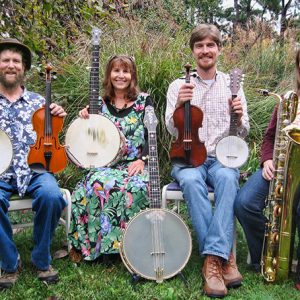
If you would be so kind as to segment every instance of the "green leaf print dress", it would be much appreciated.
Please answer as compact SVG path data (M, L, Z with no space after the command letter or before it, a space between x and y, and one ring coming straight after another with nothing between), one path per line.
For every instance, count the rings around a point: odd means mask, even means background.
M113 114L106 103L101 100L101 113L113 121L118 128L122 131L126 139L125 154L117 164L111 167L104 167L92 169L83 180L78 183L72 195L72 217L69 234L69 239L73 247L81 252L85 260L94 260L102 254L111 254L119 252L119 244L123 229L128 221L137 213L148 206L148 187L149 177L146 167L142 173L129 177L128 174L128 165L142 156L142 151L145 146L145 129L143 121L146 98L149 102L149 95L144 93L140 93L132 106L126 109L127 115L115 113Z

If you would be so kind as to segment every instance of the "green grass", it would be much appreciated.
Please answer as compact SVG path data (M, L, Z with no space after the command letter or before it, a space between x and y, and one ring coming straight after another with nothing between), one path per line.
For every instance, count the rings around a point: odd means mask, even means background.
M0 299L5 300L50 299L54 297L61 299L144 299L152 300L161 299L167 300L184 299L210 299L202 295L202 287L201 268L203 260L199 255L197 249L197 243L193 234L193 248L191 257L183 272L187 282L187 287L179 276L166 280L161 284L152 281L140 280L134 287L131 283L131 276L121 261L118 261L111 265L106 265L99 263L84 262L76 265L67 258L55 260L53 262L54 267L59 270L60 280L56 285L48 285L38 280L30 262L30 255L33 244L31 238L32 230L28 229L15 235L14 237L22 259L23 269L20 278L14 287L8 290L0 291ZM300 293L293 288L293 273L290 279L280 284L265 284L261 276L251 271L246 263L247 253L247 247L240 226L238 226L237 245L237 261L240 271L244 277L243 285L238 289L229 290L229 296L225 299L253 299L257 300L276 299L299 299ZM53 253L61 248L65 241L64 229L61 227L57 229L52 248ZM189 219L188 223L190 227Z

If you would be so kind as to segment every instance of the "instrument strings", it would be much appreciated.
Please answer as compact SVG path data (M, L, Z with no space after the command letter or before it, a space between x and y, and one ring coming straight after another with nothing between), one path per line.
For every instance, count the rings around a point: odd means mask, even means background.
M165 256L163 241L163 231L162 227L163 217L163 212L159 210L155 210L152 212L151 225L153 252L154 257L153 261L154 265L154 270L156 274L156 278L157 282L163 282L164 262L164 254ZM149 141L150 145L149 150L150 157L149 164L149 171L151 174L150 178L156 178L151 182L150 191L150 197L155 208L160 207L160 194L159 171L157 159L157 148L156 133L150 131L150 137Z
M152 234L153 256L154 254L154 270L156 274L156 276L157 282L161 282L163 281L164 261L164 254L163 243L162 220L162 216L159 211L155 211L151 228Z

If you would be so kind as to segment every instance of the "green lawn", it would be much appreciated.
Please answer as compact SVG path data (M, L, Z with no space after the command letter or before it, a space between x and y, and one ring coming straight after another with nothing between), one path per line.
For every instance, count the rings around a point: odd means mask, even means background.
M67 258L55 260L53 262L54 267L60 271L60 281L55 285L47 285L36 278L35 274L30 262L30 254L33 244L31 238L32 229L28 229L23 232L16 234L15 239L22 258L23 268L21 275L17 283L12 289L8 290L0 291L0 300L13 299L13 300L42 299L66 299L147 299L151 300L158 299L210 299L202 296L202 280L200 271L203 261L199 256L197 249L197 244L194 238L192 255L183 273L187 281L187 287L179 276L165 281L161 284L150 281L142 280L134 287L131 283L131 277L124 265L119 261L110 266L99 263L88 263L74 264ZM277 299L300 299L300 293L294 289L292 278L281 284L265 284L260 275L256 274L249 270L246 263L247 251L246 244L240 227L238 226L237 262L240 270L244 277L243 285L239 289L233 290L229 290L229 296L225 299L254 299L258 300ZM61 226L57 231L53 244L53 253L61 248L65 240L64 230Z

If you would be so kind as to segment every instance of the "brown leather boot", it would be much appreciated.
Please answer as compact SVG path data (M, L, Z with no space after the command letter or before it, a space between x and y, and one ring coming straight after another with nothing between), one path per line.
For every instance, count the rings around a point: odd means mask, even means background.
M202 273L204 281L204 295L205 293L208 297L215 298L222 298L227 295L227 289L224 282L222 275L222 260L220 257L212 255L207 255L205 259L204 264L202 269Z
M223 276L224 281L227 288L236 288L240 286L243 279L243 278L239 271L238 270L233 254L231 253L228 261L223 262L222 266Z

